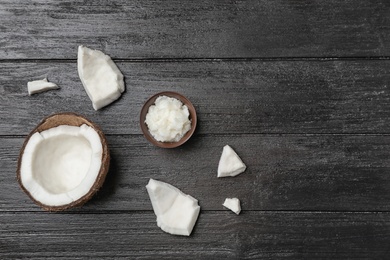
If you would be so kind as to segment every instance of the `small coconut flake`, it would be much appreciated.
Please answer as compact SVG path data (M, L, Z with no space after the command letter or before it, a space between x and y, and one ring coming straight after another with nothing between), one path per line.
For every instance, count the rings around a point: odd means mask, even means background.
M241 208L240 204L240 200L236 198L226 198L223 204L223 206L229 209L238 215L240 214Z
M246 166L242 161L240 157L237 154L228 144L223 147L223 151L219 162L218 169L218 177L226 177L230 176L233 177L245 171L246 170Z
M79 46L78 51L78 58L77 63L79 76L87 94L92 102L93 108L96 110L108 105L119 98L125 89L124 78L116 65L109 56L98 50L93 50L83 46Z
M27 83L28 90L28 94L30 95L43 92L50 90L56 89L60 89L59 88L55 83L49 82L48 82L47 78L42 79L44 80L39 80L31 81Z
M152 205L154 212L157 217L157 225L164 231L171 234L189 236L191 233L198 217L200 211L200 207L198 204L198 200L189 195L185 194L177 188L167 183L166 183L152 179L151 178L146 186Z

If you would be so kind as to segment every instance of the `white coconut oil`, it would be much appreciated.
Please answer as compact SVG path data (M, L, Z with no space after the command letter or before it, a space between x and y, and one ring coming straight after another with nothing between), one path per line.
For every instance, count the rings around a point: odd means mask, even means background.
M145 122L148 127L149 131L156 140L162 142L177 142L190 130L191 126L191 122L189 118L189 112L188 107L179 100L178 99L166 96L159 96L153 105L149 107L148 112L146 116Z

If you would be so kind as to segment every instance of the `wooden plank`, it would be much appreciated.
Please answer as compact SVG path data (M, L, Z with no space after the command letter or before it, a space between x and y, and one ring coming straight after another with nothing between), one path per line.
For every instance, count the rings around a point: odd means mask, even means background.
M194 57L198 58L213 57L223 58L238 57L303 57L356 56L389 56L390 44L389 28L390 24L388 17L390 6L388 1L383 0L372 3L364 0L354 1L266 1L177 1L173 0L130 1L100 1L96 2L74 1L44 1L34 2L2 0L0 4L0 59L75 59L77 46L81 44L102 50L116 58L183 58Z
M189 98L197 109L199 120L198 134L283 133L387 133L390 126L390 91L390 61L363 61L280 61L274 62L246 61L228 62L221 61L207 62L117 62L126 77L127 90L119 100L98 112L94 111L78 77L76 62L0 63L1 84L0 89L0 135L25 135L46 116L56 112L71 111L81 113L100 125L106 134L140 134L139 115L142 105L149 97L158 92L168 90L180 92ZM28 96L26 85L28 81L47 77L62 88L59 90Z
M203 210L221 210L224 199L228 197L238 197L242 202L242 208L246 210L303 210L348 211L390 211L390 136L310 135L306 136L284 135L262 135L196 136L180 149L162 149L150 145L142 135L131 136L107 136L112 158L110 170L105 183L96 196L82 208L74 211L88 212L105 211L151 210L151 205L145 187L150 178L167 182L198 199ZM21 138L1 138L0 159L2 172L0 176L0 211L41 211L20 189L15 178L17 156L23 141ZM247 166L246 172L234 178L217 178L216 173L222 148L226 144L231 145L241 157Z
M358 258L385 259L390 252L388 245L390 237L390 213L322 213L300 212L244 212L238 216L231 212L201 212L191 237L172 236L161 231L157 226L153 212L131 212L123 214L52 214L22 213L16 214L0 213L1 224L0 255L1 259L18 258L56 258L77 259L86 257L110 259L114 258L187 259L249 259L289 257L295 259L311 259L320 258L333 259Z

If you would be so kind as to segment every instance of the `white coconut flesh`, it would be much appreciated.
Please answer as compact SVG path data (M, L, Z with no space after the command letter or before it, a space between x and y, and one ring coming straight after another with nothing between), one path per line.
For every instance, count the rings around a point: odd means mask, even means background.
M224 145L223 150L222 155L221 155L218 167L218 177L226 177L230 176L233 177L245 171L246 170L246 166L241 159L237 154L229 145Z
M238 215L239 215L241 211L240 200L237 198L226 198L223 204L223 206L229 209Z
M29 95L30 95L43 92L50 90L56 89L60 88L54 83L50 82L48 82L47 78L42 79L44 80L39 80L31 81L27 83L28 91Z
M97 110L109 104L118 99L125 90L124 77L116 65L109 56L98 50L93 50L83 46L79 46L78 51L78 73L81 81L92 103L95 110Z
M189 236L191 233L198 217L200 211L200 207L198 204L198 200L189 195L185 194L177 188L167 183L150 179L146 187L151 201L154 212L157 217L157 225L165 232L175 235L182 235Z
M32 135L25 147L22 157L20 176L22 184L34 199L44 205L51 206L63 206L79 199L88 193L94 184L98 176L102 162L102 154L103 150L99 135L92 127L85 125L79 127L75 126L61 125Z

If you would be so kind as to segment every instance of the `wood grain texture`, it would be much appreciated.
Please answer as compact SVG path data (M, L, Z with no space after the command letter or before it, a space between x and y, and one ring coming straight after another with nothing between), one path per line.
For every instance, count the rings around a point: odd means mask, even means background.
M168 62L116 62L126 78L126 91L119 100L99 111L94 111L78 77L76 62L0 63L0 73L2 81L0 88L0 135L14 134L25 135L45 117L56 112L78 112L100 125L105 134L140 134L139 116L142 105L151 96L159 92L170 90L179 92L191 100L197 110L199 122L197 132L201 134L281 133L388 133L390 128L390 90L390 61L362 61L260 61ZM59 85L61 89L31 96L27 95L27 82L36 79L46 78Z
M80 209L74 210L84 212L146 210L151 210L151 204L145 188L150 178L167 182L198 199L203 210L221 210L224 199L228 197L236 197L240 199L244 210L274 210L375 211L390 211L390 136L360 136L338 135L300 136L290 135L282 136L274 135L270 136L264 135L194 136L185 146L175 149L162 149L150 145L142 135L133 136L108 136L108 143L111 154L111 166L104 185L94 198ZM0 149L2 174L0 178L3 187L0 191L0 204L2 211L41 211L19 188L15 178L16 159L23 140L19 138L1 138L2 147ZM231 145L241 157L247 166L245 173L233 178L217 178L217 169L222 147L227 144Z
M117 58L195 58L266 57L390 56L389 18L390 6L387 0L375 1L341 1L337 0L325 1L191 1L162 0L138 1L43 1L33 2L1 0L0 5L0 59L75 59L77 46L81 44L102 50Z
M337 259L358 258L385 259L390 254L388 243L390 236L390 213L356 213L264 212L244 211L238 216L231 212L201 212L191 237L173 236L165 233L157 227L153 211L133 212L119 214L72 214L0 213L1 224L0 251L0 259L15 258L64 258L68 259L93 258L111 259L116 258L169 259L239 259L284 258L298 259L307 258Z
M216 1L167 0L23 1L0 0L0 259L275 259L279 258L302 259L388 259L390 252L390 91L390 2L385 0L273 1L260 0ZM17 157L25 137L45 116L66 111L79 113L98 124L106 135L111 153L111 167L103 187L85 206L59 214L44 212L23 193L16 180ZM193 137L182 147L168 150L152 146L141 134L138 115L146 99L160 91L177 91L191 100L198 113L198 128ZM127 90L118 101L99 111L94 111L78 77L76 64L77 48L80 44L100 50L111 56L125 76ZM173 236L160 231L145 187L150 177L170 183L199 200L201 213L191 237ZM222 146L230 144L247 164L246 172L234 178L216 178ZM27 81L45 78L59 85L61 89L31 96L27 94ZM238 217L221 205L226 197L239 197L243 211Z

